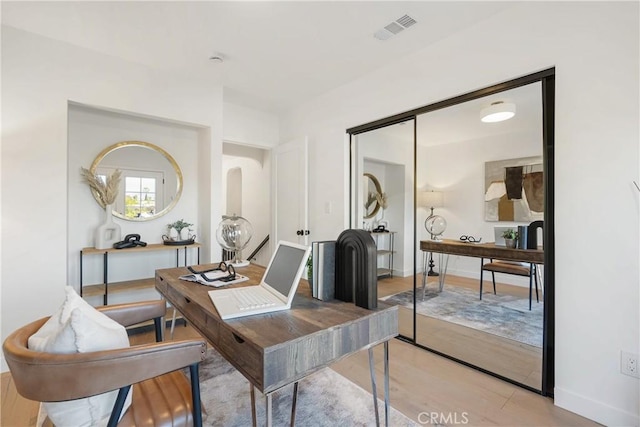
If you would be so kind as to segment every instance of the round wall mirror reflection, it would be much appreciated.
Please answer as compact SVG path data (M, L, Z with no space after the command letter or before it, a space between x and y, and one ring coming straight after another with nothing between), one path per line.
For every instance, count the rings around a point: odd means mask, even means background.
M381 185L375 176L369 173L364 173L363 178L364 211L363 219L368 219L374 217L378 212L381 207L378 199L378 195L382 194Z
M106 176L112 174L116 169L122 171L122 177L116 201L114 205L113 215L124 220L135 221L148 221L164 215L176 205L182 193L183 179L181 170L171 155L161 148L148 142L138 141L123 141L108 147L97 156L90 168L90 172L98 176ZM98 195L93 191L94 198L98 201Z

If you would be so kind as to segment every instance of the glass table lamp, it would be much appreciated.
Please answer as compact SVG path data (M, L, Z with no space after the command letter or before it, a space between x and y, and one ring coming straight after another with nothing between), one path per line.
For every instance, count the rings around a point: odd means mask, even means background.
M232 216L226 216L220 223L216 231L216 238L219 244L225 249L234 253L235 260L231 263L235 267L243 267L249 265L249 260L241 260L241 251L248 245L253 233L253 229L250 223L244 218L235 214Z
M443 192L437 191L429 191L421 193L420 205L430 209L430 214L425 221L425 228L430 235L432 240L439 240L439 236L443 234L447 226L446 220L441 215L434 215L434 207L443 207ZM437 276L440 274L433 270L434 265L432 253L430 253L429 262L429 269L428 276Z

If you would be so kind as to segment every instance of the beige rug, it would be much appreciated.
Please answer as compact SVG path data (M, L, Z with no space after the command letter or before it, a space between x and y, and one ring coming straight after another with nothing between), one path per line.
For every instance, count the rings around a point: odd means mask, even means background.
M325 368L301 380L299 384L296 417L296 425L301 426L331 427L336 426L376 426L372 394L368 392L329 368ZM208 358L200 366L202 403L208 412L204 424L208 426L239 427L252 426L249 382L214 350L209 350ZM291 401L293 386L289 385L273 393L273 426L288 426L291 412ZM395 409L391 408L389 425L395 427L418 425ZM265 399L260 393L256 393L258 425L265 425ZM384 402L379 399L378 403L381 425L384 425ZM383 379L379 376L377 380L379 385Z

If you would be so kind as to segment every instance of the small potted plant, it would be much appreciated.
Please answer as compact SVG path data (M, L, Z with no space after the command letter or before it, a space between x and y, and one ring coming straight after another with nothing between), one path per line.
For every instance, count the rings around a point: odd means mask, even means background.
M515 248L518 237L518 232L513 229L508 229L503 232L502 236L505 240L505 246L509 248Z
M169 238L173 240L189 240L190 236L189 235L189 231L190 231L189 227L193 226L193 224L186 222L182 219L174 222L167 225L168 230L169 234Z

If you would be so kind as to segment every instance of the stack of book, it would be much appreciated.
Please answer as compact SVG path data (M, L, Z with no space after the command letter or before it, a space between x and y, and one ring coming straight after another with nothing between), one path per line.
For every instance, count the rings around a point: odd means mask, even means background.
M311 253L312 259L312 296L320 300L326 301L334 299L335 291L335 261L336 241L320 241L316 242L312 242L312 249Z

